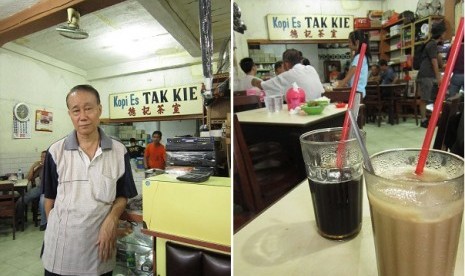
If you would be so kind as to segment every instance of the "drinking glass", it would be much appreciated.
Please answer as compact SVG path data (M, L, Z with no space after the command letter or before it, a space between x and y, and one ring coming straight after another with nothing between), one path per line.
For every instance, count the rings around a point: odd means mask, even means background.
M463 158L444 151L430 150L424 171L420 176L415 174L420 149L392 149L375 154L370 158L374 168L374 173L370 172L364 167L364 173L370 207L378 270L378 275L385 276L423 276L434 275L449 276L454 274L455 262L459 239L463 212L464 168Z
M355 236L361 230L362 214L363 174L362 167L363 159L361 151L355 138L351 138L341 141L342 128L329 128L325 129L320 129L308 132L300 136L300 142L310 188L317 227L319 234L324 237L330 239L347 239ZM337 161L341 157L342 164L339 167ZM361 131L363 141L365 138L365 132Z

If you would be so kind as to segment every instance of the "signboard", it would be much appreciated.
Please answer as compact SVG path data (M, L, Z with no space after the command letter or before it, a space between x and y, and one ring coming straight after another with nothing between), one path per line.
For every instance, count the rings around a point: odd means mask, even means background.
M353 16L347 15L330 16L328 15L275 15L271 14L267 16L269 39L272 40L323 40L348 39L349 33L353 31L353 27L354 21Z
M182 115L203 114L203 104L200 84L194 84L192 85L151 89L150 90L112 94L109 95L109 111L110 119L132 118L177 116Z

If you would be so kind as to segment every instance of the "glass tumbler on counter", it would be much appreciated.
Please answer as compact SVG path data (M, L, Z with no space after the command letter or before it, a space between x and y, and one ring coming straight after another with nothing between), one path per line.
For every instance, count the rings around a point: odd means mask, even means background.
M282 111L283 107L283 96L281 95L275 95L277 96L273 96L275 108L275 112L279 112Z
M454 275L455 263L460 234L464 204L463 194L464 188L464 163L461 157L442 151L430 150L428 155L424 172L420 175L415 174L420 149L392 149L375 154L370 158L374 168L374 174L364 169L364 173L370 207L378 270L378 276L450 276Z
M361 228L362 216L363 172L362 168L363 160L361 151L355 138L350 138L340 142L342 128L328 128L326 129L320 129L308 132L300 136L300 142L310 188L318 233L325 238L338 240L351 238L358 234ZM342 159L342 167L337 166L337 162L338 154ZM365 132L361 130L363 138L365 140Z
M265 96L264 99L265 106L268 112L268 113L272 113L276 112L276 109L275 100L273 96Z

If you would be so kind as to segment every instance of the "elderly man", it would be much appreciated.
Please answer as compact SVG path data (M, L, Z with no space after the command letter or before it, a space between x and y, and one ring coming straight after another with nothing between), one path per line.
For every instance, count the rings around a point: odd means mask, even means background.
M45 270L45 275L111 275L116 263L116 231L120 216L124 210L128 199L137 195L131 171L129 154L122 143L109 137L98 127L102 110L99 94L96 89L89 85L78 85L71 89L66 98L68 113L75 129L68 135L50 146L45 159L42 183L45 199L45 209L48 223L44 238L44 247L42 259Z
M292 49L288 49L283 54L283 66L286 71L267 81L260 82L260 86L266 93L266 95L284 95L294 82L306 92L306 101L312 100L320 97L324 90L318 74L312 65L305 65L301 64L301 56L298 50Z

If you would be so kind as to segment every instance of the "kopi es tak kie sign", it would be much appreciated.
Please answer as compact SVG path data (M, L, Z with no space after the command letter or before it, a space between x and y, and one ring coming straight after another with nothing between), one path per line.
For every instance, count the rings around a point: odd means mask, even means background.
M272 40L322 40L343 39L347 39L350 32L353 31L353 16L340 16L318 15L275 15L271 14L267 16L269 39Z
M203 106L201 92L201 85L192 85L153 89L149 90L114 94L109 94L110 119L132 118L151 117L159 117L183 115L202 114L203 110Z

